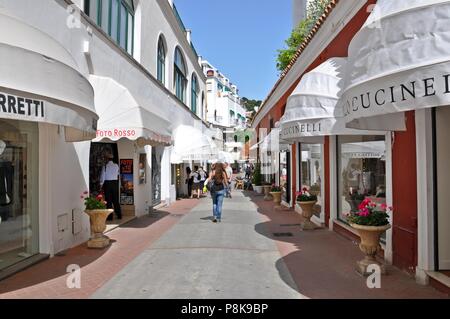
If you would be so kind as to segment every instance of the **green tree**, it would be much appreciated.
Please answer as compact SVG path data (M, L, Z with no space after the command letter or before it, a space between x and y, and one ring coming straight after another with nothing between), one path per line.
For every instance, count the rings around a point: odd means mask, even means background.
M309 2L307 10L307 17L299 23L299 25L293 29L289 38L285 42L286 48L277 50L278 53L277 58L277 69L281 72L286 69L286 68L292 60L298 48L304 41L320 17L324 12L330 0L317 0Z
M254 114L256 113L255 111L255 107L260 107L262 103L262 101L260 100L249 99L245 97L244 97L240 100L242 101L242 105L247 111L252 113L251 117L253 118Z

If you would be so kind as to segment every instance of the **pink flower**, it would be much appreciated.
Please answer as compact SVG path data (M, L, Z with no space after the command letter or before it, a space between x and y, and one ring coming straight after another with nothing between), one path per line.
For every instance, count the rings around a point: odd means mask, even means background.
M360 216L365 217L369 216L370 212L367 208L364 208L360 210L359 215Z
M386 210L388 208L386 204L384 203L383 203L380 205L381 209Z
M389 211L393 211L393 207L391 206L388 207Z
M308 190L305 186L302 190L303 192L307 192Z
M101 201L103 198L104 197L100 194L95 198L99 201Z

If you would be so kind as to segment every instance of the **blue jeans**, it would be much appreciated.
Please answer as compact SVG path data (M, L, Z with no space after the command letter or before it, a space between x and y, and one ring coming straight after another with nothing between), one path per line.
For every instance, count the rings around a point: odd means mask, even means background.
M224 197L226 191L225 189L217 192L216 192L212 195L213 205L213 215L215 218L220 220L221 218L222 212L222 208Z

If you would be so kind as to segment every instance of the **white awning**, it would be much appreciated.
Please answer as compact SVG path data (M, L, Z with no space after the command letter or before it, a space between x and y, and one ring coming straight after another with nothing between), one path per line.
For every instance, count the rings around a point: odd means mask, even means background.
M371 129L405 130L404 114L401 112L445 105L450 105L450 0L378 0L377 5L362 28L353 39L349 48L349 63L342 103L342 108L346 117L347 127Z
M217 159L218 153L217 147L211 138L199 129L192 126L184 125L180 125L175 130L173 135L174 137L174 145L171 157L171 163L176 164L186 161L197 160L210 160Z
M114 141L124 138L137 142L141 145L156 145L160 144L167 145L171 145L171 135L168 129L170 123L159 117L143 107L139 105L129 90L111 78L91 75L90 81L95 91L95 104L96 110L100 118L98 124L97 136L95 141L100 141L106 139Z
M65 126L65 135L66 141L74 142L94 139L96 130L98 117L95 112L93 89L86 78L80 73L74 60L70 54L62 45L45 33L7 14L4 10L0 10L0 118L38 122L43 122Z
M337 111L336 107L343 84L342 78L345 71L347 62L345 58L333 58L326 61L316 68L308 73L304 75L297 87L288 99L286 109L281 121L281 136L284 140L293 141L298 141L304 138L317 136L338 135L346 135L365 134L359 131L346 128L343 113Z
M346 158L374 158L385 159L385 141L372 141L370 142L364 142L346 143L342 145L342 156Z
M260 149L264 152L275 152L284 151L290 148L290 146L288 142L280 138L281 129L276 127L272 128L271 132L266 136L260 145Z

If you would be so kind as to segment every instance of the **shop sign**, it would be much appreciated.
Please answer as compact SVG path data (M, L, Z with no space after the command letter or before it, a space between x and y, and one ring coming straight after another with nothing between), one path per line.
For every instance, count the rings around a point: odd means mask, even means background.
M343 102L344 115L349 122L354 118L359 118L406 111L411 110L450 104L450 62L399 72L393 75L387 76L363 83L348 90L344 95Z
M120 162L120 205L134 205L134 190L133 167L133 159L121 159Z
M44 101L26 98L8 94L0 93L0 113L11 116L16 116L24 118L45 118L45 106Z
M310 123L306 122L297 122L292 124L284 125L281 131L281 138L286 139L305 136L320 135L323 133L323 123L318 121Z
M122 138L131 138L136 137L136 130L132 129L123 129L115 128L117 129L103 130L97 130L96 133L97 138L111 138L115 139Z

